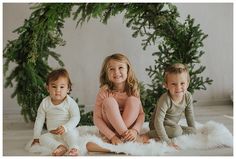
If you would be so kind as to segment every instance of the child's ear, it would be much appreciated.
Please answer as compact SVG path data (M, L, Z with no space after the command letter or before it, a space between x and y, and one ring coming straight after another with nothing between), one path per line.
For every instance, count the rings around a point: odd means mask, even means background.
M47 85L45 86L48 93L49 93L49 86Z
M187 82L187 89L189 86L190 82Z
M168 90L166 81L163 85L163 89L164 87L167 91Z

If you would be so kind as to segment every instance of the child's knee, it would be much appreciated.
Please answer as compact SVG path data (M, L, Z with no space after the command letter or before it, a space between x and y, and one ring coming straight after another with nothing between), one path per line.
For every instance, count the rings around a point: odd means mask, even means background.
M177 126L173 128L167 132L168 136L168 137L172 138L177 137L183 134L183 131L181 127L179 126Z
M132 96L128 97L125 103L124 107L126 107L126 106L130 108L128 109L132 109L139 110L140 106L141 106L141 104L140 100L136 97L135 96Z
M183 129L183 134L196 134L197 130L196 132L196 128L192 127L187 127Z
M39 140L40 144L44 145L48 145L48 143L51 143L53 139L53 135L52 135L49 133L44 133L46 134L42 134L39 138Z
M107 97L109 98L104 99L103 103L103 107L106 109L111 107L111 108L115 106L116 104L118 107L118 104L116 100L114 99L116 98L111 97Z
M42 134L39 138L40 144L43 140L44 141L48 140L49 136L49 134L45 133L46 134Z
M148 131L145 135L146 135L150 138L157 138L158 136L157 132L155 131L157 130L152 130Z
M140 101L137 97L133 96L129 96L131 97L128 97L126 103L130 104L134 104L139 106L140 105Z

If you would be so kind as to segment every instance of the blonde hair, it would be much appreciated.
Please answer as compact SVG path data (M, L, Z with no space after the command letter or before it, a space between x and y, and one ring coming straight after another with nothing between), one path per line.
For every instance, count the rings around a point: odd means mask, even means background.
M108 64L110 60L114 60L127 64L127 69L128 69L127 73L127 77L125 87L125 92L126 92L128 96L134 95L135 96L139 96L139 88L138 81L131 66L131 64L126 56L120 53L117 53L106 57L102 65L102 68L100 74L100 88L103 87L107 87L109 91L112 91L114 88L114 84L109 80L108 75Z
M189 71L187 65L179 63L174 63L176 64L173 64L169 66L165 69L164 76L164 82L167 83L167 76L170 74L180 74L184 72L185 72L187 73L188 83L190 82L190 78Z
M69 74L66 69L62 68L56 70L54 70L48 74L46 81L46 85L49 85L50 82L56 81L59 77L63 77L67 78L68 84L69 93L71 90L72 92L72 83L70 79Z

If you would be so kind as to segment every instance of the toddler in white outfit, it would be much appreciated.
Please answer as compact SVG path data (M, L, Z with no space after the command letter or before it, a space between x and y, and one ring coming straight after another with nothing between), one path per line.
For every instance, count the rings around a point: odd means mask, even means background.
M68 155L75 156L79 155L79 151L78 142L79 135L76 127L80 120L80 113L79 108L77 104L68 94L71 90L71 83L68 72L64 68L55 70L50 73L47 78L46 85L47 83L47 90L50 95L43 99L38 109L37 115L34 127L34 139L31 145L39 143L43 146L48 147L53 150L52 155L55 156L63 156L68 150ZM41 134L45 120L46 122L48 132L41 135Z

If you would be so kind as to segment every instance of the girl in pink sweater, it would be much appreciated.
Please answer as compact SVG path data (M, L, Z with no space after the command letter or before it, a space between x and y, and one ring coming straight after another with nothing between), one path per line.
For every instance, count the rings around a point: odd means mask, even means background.
M128 59L125 55L117 53L119 54L114 54L105 58L102 67L100 74L100 89L97 95L94 109L93 114L93 120L95 125L99 130L104 139L108 142L112 144L120 144L124 142L131 141L140 141L139 135L138 135L142 126L144 122L144 114L139 95L139 87L138 82L135 76L134 72ZM94 143L90 143L86 144L89 151L103 151Z

